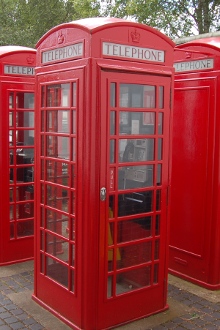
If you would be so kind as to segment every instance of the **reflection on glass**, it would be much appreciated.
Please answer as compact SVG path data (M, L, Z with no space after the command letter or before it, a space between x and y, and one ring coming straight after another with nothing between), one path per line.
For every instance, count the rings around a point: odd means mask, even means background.
M72 138L71 141L72 139L72 161L76 161L76 160L77 148L76 150L77 147L76 142L76 138ZM66 141L70 142L68 140ZM67 139L69 138L65 138Z
M22 92L17 92L16 97L16 104L17 108L26 109L34 109L34 93Z
M10 92L9 97L9 109L13 109L14 107L14 93Z
M154 256L154 260L158 260L159 259L159 255L160 241L159 240L155 240L155 247Z
M44 105L45 97L45 86L41 86L41 107L42 107L46 106Z
M146 241L148 242L143 242L130 245L121 247L120 250L121 259L120 257L120 263L117 263L117 268L119 269L129 267L148 262L152 260L152 255L151 257L152 251L152 242L150 241Z
M73 270L71 270L71 287L70 285L71 289L70 289L73 293L75 289L75 271Z
M153 207L153 191L149 190L151 191L139 192L141 193L135 192L124 194L120 194L118 198L118 216L124 216L144 213L151 212Z
M155 108L156 102L156 86L149 85L131 84L125 84L121 83L120 86L120 107L135 108Z
M10 212L9 216L10 220L14 220L15 219L14 212L14 205L10 205L10 207L9 214Z
M108 298L112 297L113 294L112 293L113 283L112 285L113 281L113 277L112 276L108 276L107 292L107 296Z
M47 125L46 130L51 132L68 133L70 132L70 112L67 110L58 110L56 111L47 111Z
M114 135L116 134L115 127L116 127L115 123L116 113L115 111L111 111L110 114L110 135Z
M76 101L77 97L76 92L77 86L75 81L72 86L72 94L73 92L72 99L72 106L75 107L76 107Z
M46 212L45 227L51 231L63 236L66 237L68 225L68 217L63 215L58 212L50 210L47 209Z
M163 139L162 138L158 138L158 160L162 160L162 155L163 143Z
M110 98L110 105L111 107L115 107L116 105L116 83L111 83L110 88L111 89L110 94L111 95Z
M75 134L76 134L76 128L77 124L76 119L76 111L74 111L76 110L72 111L72 133Z
M19 237L32 236L34 232L34 225L33 220L26 220L28 221L17 222L17 237Z
M117 243L120 243L127 242L144 238L152 236L152 218L150 215L149 217L145 217L137 218L130 220L122 221L118 222L117 227Z
M156 209L157 211L161 210L161 190L157 190L156 193Z
M118 185L119 189L130 189L140 187L146 187L153 186L153 181L154 175L153 171L154 167L153 165L145 165L143 166L132 166L120 167L118 173Z
M119 134L139 135L140 134L155 134L155 112L132 112L120 111L119 116Z
M70 84L68 83L64 84L56 84L48 86L47 87L47 102L46 106L49 107L60 107L58 106L66 107L70 106Z
M14 126L14 122L13 117L14 113L13 112L9 112L9 127L13 127Z
M159 269L159 264L155 264L154 267L154 284L158 283Z
M110 195L109 198L109 218L114 218L115 201L115 197L114 195Z
M134 162L149 161L154 160L154 139L148 138L150 139L120 139L119 142L119 158L120 162Z
M68 137L56 136L47 136L47 156L53 157L56 158L69 159L70 157L69 150L70 150L69 146L70 142Z
M108 245L110 245L114 244L114 223L110 222L108 224Z
M163 134L163 116L164 114L163 113L159 113L158 116L158 134Z
M115 140L110 140L110 161L111 165L113 163L115 163Z
M56 236L49 233L46 233L46 243L45 252L46 252L54 256L58 259L67 262L69 262L69 243L63 239L56 237Z
M73 244L70 245L71 251L71 261L70 263L73 267L75 264L75 245Z
M28 111L17 111L16 114L16 126L19 127L34 127L34 112Z
M158 164L157 167L157 185L161 185L162 183L162 164Z
M67 288L68 286L68 267L57 261L49 257L46 257L46 275L50 278Z
M164 86L159 86L159 109L163 109L164 107Z
M151 266L146 266L148 267L143 267L127 271L121 273L116 276L116 295L118 295L138 289L148 286L151 284Z
M16 145L19 146L25 146L23 145L29 146L33 146L34 144L34 130L26 130L18 129L20 130L16 130ZM22 147L21 148L22 150Z
M62 211L68 212L69 208L69 201L68 192L67 190L62 188L63 187L53 186L47 185L47 205Z
M46 160L46 171L47 169L46 179L47 181L57 183L63 185L68 186L69 171L69 167L68 163L57 161L52 160L48 160L47 162Z

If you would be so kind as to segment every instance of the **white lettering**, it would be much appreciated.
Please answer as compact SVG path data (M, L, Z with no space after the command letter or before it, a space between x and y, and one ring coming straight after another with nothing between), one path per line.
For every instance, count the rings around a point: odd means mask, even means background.
M78 58L83 56L83 42L71 45L70 45L60 48L53 49L48 51L42 52L42 63L48 63L58 61L60 61L72 58Z
M126 45L103 42L102 53L105 56L118 57L134 59L147 61L158 62L165 62L165 53L163 50L159 50L147 48L138 47Z
M33 76L35 73L35 69L34 67L18 66L8 65L4 65L4 74L17 75L29 75Z
M204 70L213 69L214 67L214 59L210 59L212 58L208 59L205 59L192 61L182 62L178 62L174 63L175 72L193 71Z

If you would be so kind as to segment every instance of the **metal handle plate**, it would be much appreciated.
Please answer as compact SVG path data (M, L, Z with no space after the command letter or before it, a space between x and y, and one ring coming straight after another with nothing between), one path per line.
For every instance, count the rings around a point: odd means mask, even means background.
M100 199L101 201L105 201L106 199L106 189L107 188L103 187L100 189Z

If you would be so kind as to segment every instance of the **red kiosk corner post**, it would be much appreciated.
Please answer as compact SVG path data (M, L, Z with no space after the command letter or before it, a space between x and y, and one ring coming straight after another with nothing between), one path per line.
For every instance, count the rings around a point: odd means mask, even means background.
M168 214L167 195L170 177L171 106L170 97L173 86L173 42L161 33L145 25L114 18L91 18L55 26L41 38L37 45L36 83L37 92L36 109L36 165L38 169L36 176L36 250L35 285L33 299L56 315L74 329L105 329L153 314L167 309L168 239Z
M218 95L220 87L220 37L212 37L193 41L177 46L174 53L175 65L174 113L173 120L173 149L171 189L171 212L169 272L208 289L220 290L220 192L219 188L220 176L220 101Z
M19 46L0 46L0 140L0 171L1 175L0 194L0 265L3 265L33 259L34 255L34 209L33 205L34 185L34 99L35 77L36 50L30 48Z

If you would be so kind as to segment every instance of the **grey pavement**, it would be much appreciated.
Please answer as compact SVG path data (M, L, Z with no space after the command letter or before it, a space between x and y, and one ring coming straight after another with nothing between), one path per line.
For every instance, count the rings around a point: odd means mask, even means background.
M169 275L168 301L169 309L165 311L149 317L115 328L118 330L145 330L150 329L154 330L177 329L179 330L184 329L220 329L220 291L212 291L202 288L173 276ZM29 261L22 263L0 267L0 330L20 329L45 330L64 330L70 328L42 307L32 300L33 286L33 261Z

